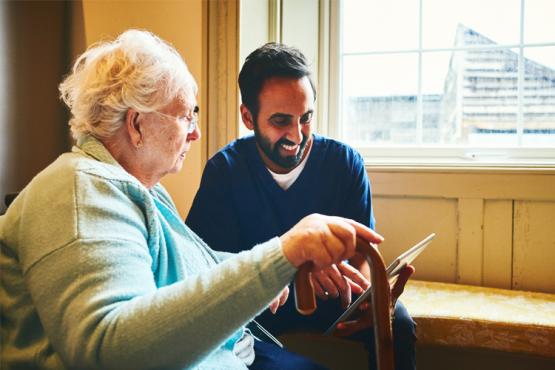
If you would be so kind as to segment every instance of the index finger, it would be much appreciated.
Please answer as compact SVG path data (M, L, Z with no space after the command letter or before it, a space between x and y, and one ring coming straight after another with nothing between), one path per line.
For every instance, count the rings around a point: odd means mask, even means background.
M368 227L351 219L344 218L345 221L352 225L355 229L358 238L360 237L368 242L379 244L384 240L384 237Z

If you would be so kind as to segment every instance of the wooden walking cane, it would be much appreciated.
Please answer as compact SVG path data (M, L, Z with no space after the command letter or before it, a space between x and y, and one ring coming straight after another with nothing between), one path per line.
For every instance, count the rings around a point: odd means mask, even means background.
M391 322L391 292L384 261L376 246L357 237L357 244L356 248L357 252L365 256L370 266L371 278L371 298L370 306L372 311L376 353L378 370L394 370L394 364L393 341ZM295 282L295 298L298 311L304 315L311 315L316 309L316 302L315 291L310 276L311 264L304 264L300 268L296 275Z

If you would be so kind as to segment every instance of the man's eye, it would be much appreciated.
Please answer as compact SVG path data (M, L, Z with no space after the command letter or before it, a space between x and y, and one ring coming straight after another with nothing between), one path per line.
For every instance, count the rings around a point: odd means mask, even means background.
M312 121L313 115L311 114L307 114L309 115L302 116L300 122L303 124L308 124Z
M288 125L289 121L287 118L273 118L271 121L272 124L278 126L284 126Z

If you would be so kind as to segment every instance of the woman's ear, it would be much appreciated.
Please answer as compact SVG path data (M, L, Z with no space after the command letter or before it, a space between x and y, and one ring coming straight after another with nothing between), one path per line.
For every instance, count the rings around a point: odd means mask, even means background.
M141 125L141 121L139 119L139 112L135 111L136 110L129 108L126 114L125 124L132 146L138 149L143 145L143 134Z
M253 117L249 109L243 104L241 104L240 109L242 121L247 129L252 130L254 129L254 122Z

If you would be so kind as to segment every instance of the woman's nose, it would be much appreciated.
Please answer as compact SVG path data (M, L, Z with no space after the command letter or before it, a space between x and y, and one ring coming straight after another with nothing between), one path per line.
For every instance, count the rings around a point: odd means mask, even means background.
M195 141L201 138L201 135L200 126L198 123L195 128L192 132L187 135L187 140L190 141Z

